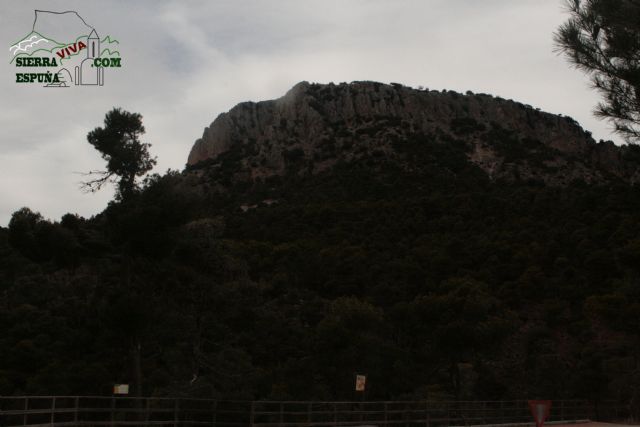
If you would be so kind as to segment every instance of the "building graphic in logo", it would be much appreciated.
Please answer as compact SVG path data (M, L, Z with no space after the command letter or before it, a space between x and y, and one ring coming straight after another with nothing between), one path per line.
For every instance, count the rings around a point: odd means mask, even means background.
M97 30L86 22L76 11L59 12L39 10L35 10L35 17L31 32L9 47L10 58L8 62L16 67L16 83L38 83L45 87L67 88L74 86L103 86L105 82L105 68L119 70L122 66L122 59L118 49L119 41L108 35L101 39Z
M84 85L98 85L102 86L104 83L104 68L100 67L94 67L94 61L100 51L100 41L95 30L95 28L88 37L87 42L87 57L82 61L81 65L75 67L75 82L77 86L79 84Z

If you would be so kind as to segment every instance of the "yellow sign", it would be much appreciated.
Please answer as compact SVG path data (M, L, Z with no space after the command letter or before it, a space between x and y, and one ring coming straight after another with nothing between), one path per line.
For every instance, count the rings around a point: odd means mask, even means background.
M355 390L358 391L363 391L365 390L366 376L364 375L356 375Z
M115 384L113 388L113 393L116 394L125 395L129 394L129 385L127 384Z

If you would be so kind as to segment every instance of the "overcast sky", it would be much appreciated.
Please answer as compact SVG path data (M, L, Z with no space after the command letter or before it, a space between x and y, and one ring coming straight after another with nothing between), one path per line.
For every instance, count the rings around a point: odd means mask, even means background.
M552 34L567 17L562 0L307 0L119 1L1 1L0 5L0 31L5 48L30 33L35 9L58 11L75 10L102 36L109 34L119 40L123 67L119 70L105 70L105 86L56 89L15 82L16 67L7 60L0 70L0 226L6 226L13 211L26 206L55 221L68 211L88 217L101 211L114 194L110 188L95 194L82 194L78 187L79 172L100 169L105 165L98 153L86 141L86 133L103 122L105 113L115 105L143 115L147 132L143 140L152 144L151 152L158 157L156 172L183 168L192 144L217 115L242 101L272 99L283 95L294 84L303 80L322 83L361 80L402 83L409 86L488 93L526 103L553 113L571 116L598 139L620 140L611 134L609 124L594 119L591 112L598 99L585 77L554 52Z

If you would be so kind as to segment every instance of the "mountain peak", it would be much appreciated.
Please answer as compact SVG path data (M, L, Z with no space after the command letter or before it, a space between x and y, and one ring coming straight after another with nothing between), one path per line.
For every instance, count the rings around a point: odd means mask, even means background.
M459 145L470 162L482 169L490 178L533 179L560 185L579 179L589 182L598 182L614 177L635 183L640 175L636 163L625 161L631 155L635 155L635 147L617 147L612 143L598 143L571 118L543 112L528 105L490 95L416 89L396 83L386 84L368 81L334 84L317 84L304 81L295 85L280 99L258 102L245 102L220 115L194 144L188 159L188 166L194 166L205 161L215 161L224 153L239 149L247 173L252 177L281 175L289 170L287 156L296 151L305 171L316 173L326 170L339 161L354 161L372 156L402 163L406 168L409 161L396 150L403 141L423 141Z
M78 37L87 35L94 29L75 11L71 11L57 12L45 10L35 10L35 16L32 31L36 32L43 36L51 39L63 44L69 44L75 42Z

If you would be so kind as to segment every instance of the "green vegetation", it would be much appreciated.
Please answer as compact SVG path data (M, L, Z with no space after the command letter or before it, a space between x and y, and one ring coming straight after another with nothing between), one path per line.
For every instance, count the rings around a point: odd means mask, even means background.
M593 85L602 95L604 99L595 110L595 115L612 121L617 131L630 142L640 142L640 3L635 0L567 0L567 6L571 16L567 22L561 26L554 37L559 50L565 54L575 66L590 75Z
M109 394L113 383L131 383L136 394L251 399L353 399L353 373L366 372L369 399L476 399L543 398L638 399L640 343L640 194L637 188L614 180L598 186L577 182L565 187L548 187L538 182L494 181L467 160L468 143L443 134L417 135L392 142L393 156L370 154L352 161L337 159L332 168L318 174L303 173L311 160L297 147L285 152L285 175L250 181L243 169L243 152L257 148L238 144L218 159L185 171L147 177L140 189L112 202L104 212L90 219L68 214L53 223L26 208L15 211L8 228L0 232L0 394ZM519 140L495 125L488 140L508 157L526 156L540 144ZM457 120L458 135L476 131L476 123ZM340 150L329 138L320 150ZM366 144L355 135L350 143Z
M114 177L118 177L116 197L120 199L130 196L138 187L135 179L144 175L154 167L156 159L151 157L148 151L149 144L140 142L139 137L145 133L141 115L137 113L129 113L118 108L114 108L106 114L104 121L104 128L97 127L87 135L88 142L101 153L102 158L107 162L107 170L90 172L89 175L96 175L99 177L83 183L83 188L91 192L99 190L106 182L113 182Z

